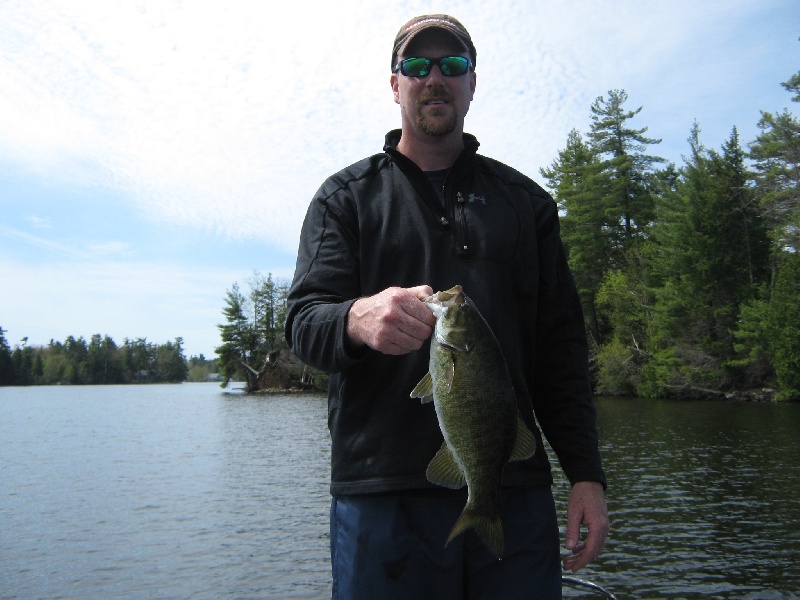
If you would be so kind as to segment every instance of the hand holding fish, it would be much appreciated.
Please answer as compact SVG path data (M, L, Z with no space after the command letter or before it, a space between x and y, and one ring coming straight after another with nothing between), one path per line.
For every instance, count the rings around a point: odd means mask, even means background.
M563 561L565 569L575 572L597 559L601 552L610 528L603 489L599 482L577 482L573 487L568 502L567 517L566 548L572 552ZM580 527L583 523L587 528L588 532L585 542L580 542Z
M348 318L347 333L351 342L358 347L365 345L385 354L400 355L420 349L432 333L435 319L431 312L420 300L434 293L431 287L424 285L410 288L391 287L373 296L361 298L351 306Z

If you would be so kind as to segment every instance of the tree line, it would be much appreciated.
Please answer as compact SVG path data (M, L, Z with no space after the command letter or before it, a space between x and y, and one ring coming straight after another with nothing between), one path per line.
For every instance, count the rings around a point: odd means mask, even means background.
M718 151L703 146L700 127L696 122L688 135L689 152L681 166L668 163L648 150L661 141L646 136L647 128L631 125L642 109L626 110L627 92L612 90L592 103L590 131L585 135L571 130L564 147L549 167L540 170L560 208L562 235L585 311L587 332L592 348L592 363L597 393L654 397L718 397L733 390L773 388L780 399L800 399L800 123L787 109L777 114L762 111L757 139L742 148L736 127ZM799 72L782 85L800 102L800 76Z
M125 339L120 347L109 336L93 335L88 342L82 337L68 336L64 342L52 341L46 346L28 346L26 337L12 350L7 342L4 329L0 328L0 385L109 384L154 383L175 383L190 380L203 381L216 369L216 360L207 361L202 355L187 360L183 351L183 340L180 336L173 341L162 344L149 343L145 338Z

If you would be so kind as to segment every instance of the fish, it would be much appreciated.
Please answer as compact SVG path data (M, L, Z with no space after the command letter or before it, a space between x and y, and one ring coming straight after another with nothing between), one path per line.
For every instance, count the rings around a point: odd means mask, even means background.
M467 500L445 543L445 547L456 537L470 528L474 529L486 548L498 559L502 559L505 543L500 507L501 477L507 462L527 459L534 455L536 448L534 436L521 418L517 407L514 389L501 347L490 327L459 284L448 290L436 292L422 300L437 318L430 348L429 370L411 392L411 398L418 398L424 403L433 402L444 442L427 467L426 476L431 483L453 489L468 488Z

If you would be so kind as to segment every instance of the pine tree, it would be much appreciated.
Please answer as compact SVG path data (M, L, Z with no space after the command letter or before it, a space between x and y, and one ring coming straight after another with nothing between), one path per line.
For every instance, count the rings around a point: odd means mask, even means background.
M663 158L646 154L647 146L660 143L659 139L645 137L648 128L632 129L628 122L641 112L642 107L632 111L625 110L623 106L629 97L624 90L609 90L608 100L599 96L591 106L592 118L591 130L588 135L593 153L600 158L599 169L589 184L600 198L604 219L604 228L600 233L609 238L609 246L614 250L610 258L614 267L614 261L624 262L621 257L637 238L645 237L654 217L654 199L650 189L654 186L653 172L655 164L664 162Z
M592 122L587 144L578 140L576 133L571 134L567 149L554 164L554 171L572 168L578 181L564 198L565 241L568 247L570 263L578 283L590 331L596 346L602 346L612 333L609 324L609 316L598 311L596 297L600 284L610 272L624 272L630 268L639 268L654 217L654 196L663 183L654 167L664 159L644 153L647 146L661 141L644 136L647 128L632 129L629 122L641 112L642 107L630 112L623 107L629 96L622 90L610 90L607 99L599 96L591 106ZM635 281L647 280L644 272L630 273Z
M719 390L732 385L734 374L725 368L735 356L733 332L737 325L741 305L756 296L758 285L764 280L768 255L766 233L751 191L746 186L744 159L735 128L720 152L706 150L699 141L699 127L695 124L689 139L691 154L682 170L676 193L667 195L659 206L657 227L654 232L658 250L654 266L661 284L656 291L652 348L656 360L648 365L650 386L646 392L653 395L671 387L685 391L702 388Z
M103 336L96 334L91 337L88 348L87 363L88 383L99 384L116 384L124 382L124 370L116 343L108 336Z
M252 375L245 368L257 346L257 338L254 332L247 314L249 307L247 298L240 292L238 284L234 283L231 289L227 291L223 313L226 323L218 325L223 343L215 350L219 357L220 372L224 379L222 387L226 387L230 380L239 377L245 377L249 387L253 386Z
M14 381L14 373L11 349L10 348L5 337L5 331L0 326L0 386L13 385Z
M286 311L286 296L288 292L288 282L274 281L270 273L266 278L256 272L250 282L250 291L248 296L244 296L236 283L227 293L225 307L223 311L227 323L219 325L223 344L215 350L219 357L220 371L224 379L222 386L226 387L231 379L244 378L246 391L254 391L258 389L260 377L277 356L278 351L286 347L283 335Z
M605 222L599 195L588 184L598 169L599 162L589 145L584 142L578 131L573 129L568 136L566 146L549 167L540 169L540 173L548 180L550 188L558 205L560 214L561 234L567 253L570 267L581 297L589 328L596 343L600 338L600 329L595 312L595 296L599 285L608 266L607 257L612 253L607 238L599 233L604 227Z
M777 114L762 111L758 126L761 132L756 141L750 144L750 155L754 160L755 180L772 235L775 252L785 251L800 252L800 122L787 110ZM794 94L791 101L800 102L800 71L781 85Z
M188 373L188 367L186 359L183 352L183 337L176 337L174 343L168 341L164 344L157 347L157 367L161 381L176 383L182 382L186 380Z

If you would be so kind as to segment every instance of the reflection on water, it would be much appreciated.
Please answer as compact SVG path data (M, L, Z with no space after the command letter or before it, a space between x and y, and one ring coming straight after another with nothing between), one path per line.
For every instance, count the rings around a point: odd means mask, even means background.
M329 445L324 398L313 396L245 396L225 394L214 384L187 384L176 386L0 388L0 598L325 598L330 596L327 529ZM602 448L610 482L608 497L613 529L602 560L579 574L613 591L620 600L636 598L799 598L800 572L795 565L800 553L800 406L665 402L604 398L597 400ZM560 479L555 489L563 521L568 486ZM588 597L579 591L565 591L566 598Z

